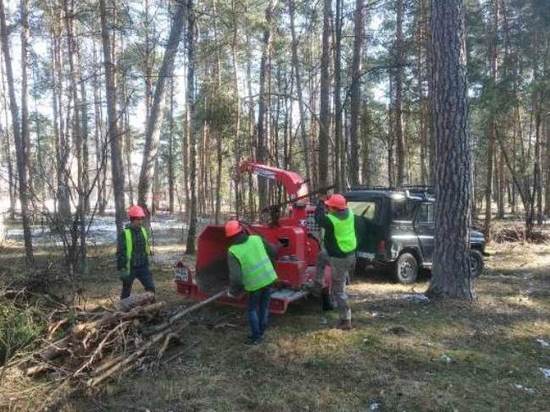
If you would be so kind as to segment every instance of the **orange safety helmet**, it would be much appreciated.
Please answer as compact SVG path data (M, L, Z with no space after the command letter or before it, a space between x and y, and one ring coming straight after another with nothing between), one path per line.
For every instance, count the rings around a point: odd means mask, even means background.
M326 206L341 210L346 209L347 207L347 202L345 198L345 197L340 194L333 194L324 202Z
M242 232L242 227L239 221L235 220L231 220L225 223L225 233L226 237L231 237L236 235Z
M145 218L145 213L142 207L141 207L137 205L132 205L128 210L128 217L131 219L135 218L139 219L141 218Z

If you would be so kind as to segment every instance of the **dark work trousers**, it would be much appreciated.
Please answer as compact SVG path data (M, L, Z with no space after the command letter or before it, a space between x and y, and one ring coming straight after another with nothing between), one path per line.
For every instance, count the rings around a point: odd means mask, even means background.
M148 266L145 266L135 267L131 269L130 275L127 279L123 281L123 285L121 295L121 299L129 297L131 293L133 283L136 278L140 281L146 291L155 293L155 287L153 279L152 274Z
M269 304L272 290L270 286L268 286L253 292L249 292L248 297L248 302L247 311L251 334L250 339L256 340L261 338L267 326L269 314Z

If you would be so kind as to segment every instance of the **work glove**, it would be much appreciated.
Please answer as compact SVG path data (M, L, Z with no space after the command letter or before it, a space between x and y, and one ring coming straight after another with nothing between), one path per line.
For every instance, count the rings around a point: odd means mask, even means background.
M233 298L234 299L238 299L242 298L243 294L242 291L228 289L226 293L227 297Z
M125 269L120 269L118 272L119 279L122 281L125 281L129 279L130 275L130 274L128 270L124 268Z

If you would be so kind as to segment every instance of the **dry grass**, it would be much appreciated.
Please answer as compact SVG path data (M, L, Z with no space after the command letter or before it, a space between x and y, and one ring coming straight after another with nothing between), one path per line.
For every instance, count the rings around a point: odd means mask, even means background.
M381 276L357 277L350 289L355 327L349 334L332 328L335 314L328 314L326 325L317 301L310 300L294 305L286 315L274 318L265 343L254 348L243 344L248 329L242 310L219 306L205 309L196 316L182 345L174 348L166 357L170 362L153 367L147 364L94 393L83 391L58 403L53 409L65 411L99 410L118 411L122 410L181 411L203 410L222 411L294 411L298 410L365 411L376 401L384 411L505 411L547 411L550 394L550 381L545 379L539 368L550 368L550 348L543 348L535 339L540 338L550 342L550 246L519 244L495 245L494 255L487 259L488 271L477 283L478 301L472 304L456 302L414 303L398 298L402 294L425 290L426 284L419 283L413 288L391 283ZM91 306L117 297L120 286L112 271L112 262L103 249L98 251L92 275L80 282L83 297ZM6 376L0 394L0 408L31 411L47 390L47 381L29 380L22 376ZM173 305L185 303L174 291L168 257L178 256L179 244L159 250L155 274L160 297Z

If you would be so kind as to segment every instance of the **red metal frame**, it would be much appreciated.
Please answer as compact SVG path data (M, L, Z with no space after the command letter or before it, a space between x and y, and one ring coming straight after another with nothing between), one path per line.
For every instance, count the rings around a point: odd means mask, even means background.
M303 285L314 280L315 276L315 266L320 247L318 240L309 234L306 224L307 210L313 207L305 203L296 203L291 206L289 215L280 218L277 226L258 224L244 225L245 229L251 233L259 234L270 243L283 245L278 251L274 266L279 277L276 287L279 291L274 293L270 306L270 312L280 314L284 313L291 302L299 299L308 293L301 291ZM224 234L224 228L220 225L209 225L199 234L196 268L199 272L212 263L226 258L228 249L230 245ZM307 194L307 184L297 173L246 161L241 164L241 170L271 179L283 185L291 199ZM176 277L177 292L197 300L204 300L209 296L199 289L195 277L195 272L184 267L185 276ZM242 307L246 305L246 298L235 299L227 297L220 299L221 303ZM326 267L324 277L325 285L331 287L330 267Z

